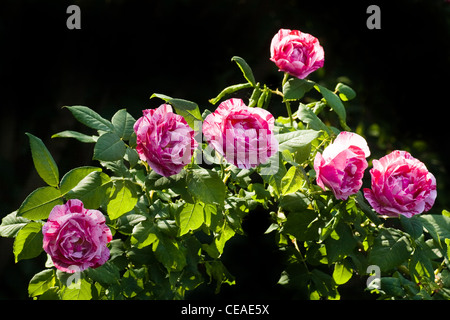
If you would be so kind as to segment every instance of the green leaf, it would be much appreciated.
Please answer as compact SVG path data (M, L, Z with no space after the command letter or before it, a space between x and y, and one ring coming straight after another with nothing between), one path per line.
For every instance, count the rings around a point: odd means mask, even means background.
M352 229L344 222L341 219L335 226L335 224L331 226L331 229L335 228L328 237L324 241L327 251L328 263L330 263L344 259L347 255L351 255L358 243L356 239L354 238ZM326 228L322 228L322 230ZM336 221L336 219L333 220Z
M270 193L275 193L278 197L282 194L281 185L282 178L286 175L287 171L283 162L282 157L279 157L277 154L269 158L269 163L261 165L261 176L265 182L269 183L273 190L274 191Z
M399 218L405 232L409 233L414 239L418 239L423 233L423 226L420 220L416 218L412 217L413 218L408 218L400 214Z
M447 247L447 252L446 250L447 256L447 258L450 258L450 239L445 239L445 243Z
M59 205L63 203L62 198L61 191L53 187L48 186L46 187L42 187L35 190L25 199L18 210L17 215L31 220L38 220L47 219L50 213L54 206Z
M116 180L113 189L111 198L107 206L107 213L111 220L117 219L124 214L130 211L134 208L137 203L138 199L133 185L130 181L124 180Z
M187 183L188 189L192 196L206 204L216 204L221 205L225 202L226 190L225 185L216 172L208 170L202 168L200 169L193 169L188 172Z
M35 166L36 170L41 178L49 185L54 187L58 186L59 180L59 173L58 168L52 156L42 141L42 140L29 133L25 133L29 138L33 161Z
M354 99L356 96L356 92L350 87L342 83L338 83L336 86L335 91L339 92L339 97L342 99L340 100L346 101Z
M370 220L376 224L377 226L381 224L381 222L378 216L377 215L369 205L365 202L364 197L361 191L358 191L358 192L355 199L358 206Z
M98 171L94 171L89 174L78 183L76 187L73 188L66 194L66 198L71 199L77 199L81 200L84 204L85 208L90 209L95 209L99 208L101 204L105 201L109 195L109 189L112 183L110 177L103 173Z
M41 295L51 288L55 286L56 280L55 273L54 269L46 269L34 275L29 284L28 289L28 293L30 297L33 297Z
M162 220L157 220L156 223L157 229L171 238L175 238L177 235L178 231L178 227L175 220L167 219L160 219ZM163 216L166 213L162 213Z
M95 145L93 158L94 160L109 161L116 161L121 159L124 157L126 150L126 146L122 139L121 139L117 133L109 132L100 136Z
M19 216L17 216L17 211L14 211L3 218L0 227L0 236L5 237L9 237L11 238L16 237L17 233L27 224L31 221L27 219Z
M129 178L133 177L129 169L125 164L123 159L119 159L121 160L113 161L100 161L100 164L105 168L111 171L114 176L119 177L125 178Z
M128 269L124 274L121 280L121 283L125 297L130 298L136 297L144 288L144 278L146 273L146 269L147 268L143 267L139 269L132 268Z
M179 183L180 183L181 186L185 180L186 176L186 172L187 171L183 170L178 173L178 174L167 177L165 177L160 175L154 171L152 171L147 175L146 180L146 185L149 190L161 190L169 188Z
M139 249L141 249L155 242L158 238L158 231L156 227L152 222L146 220L140 222L133 227L131 240L131 244Z
M75 118L80 122L89 127L93 129L109 132L113 131L114 127L110 121L101 117L98 113L87 107L83 106L65 106L64 108L69 109Z
M408 240L407 236L398 230L390 228L382 229L376 238L375 238L373 246L369 254L369 263L380 267L381 271L386 272L391 271L409 258L412 247Z
M219 235L216 237L214 243L217 250L220 256L223 252L225 245L225 243L235 235L235 232L227 222L225 221L223 226L220 231Z
M283 92L284 100L287 101L297 100L302 99L304 95L314 87L315 83L315 82L308 80L295 78L291 78L284 84L283 88Z
M155 97L163 100L167 102L173 98L171 97L163 94L157 93L153 93L150 97L150 99L155 98Z
M130 168L134 168L138 163L139 159L139 155L136 149L131 148L127 148L126 151L126 155L125 153L124 159L128 161L130 165Z
M331 299L339 299L339 294L336 289L336 284L333 279L329 274L323 272L318 269L312 269L310 276L312 281L316 289L320 294L320 296Z
M325 241L332 233L334 238L341 238L339 234L337 234L336 229L336 228L339 224L340 219L340 215L339 214L335 214L332 218L325 223L325 225L320 231L319 243Z
M230 94L243 89L249 88L253 87L251 83L244 83L242 84L238 84L227 87L220 92L218 96L209 100L210 103L214 105L224 97Z
M233 56L235 57L232 57L231 61L235 61L241 70L245 78L252 86L256 86L256 82L252 71L250 67L244 59L238 56Z
M233 275L231 274L220 260L212 260L214 261L209 261L205 262L206 271L210 278L210 280L215 279L217 284L216 285L215 294L219 294L220 290L222 284L226 283L230 285L234 285L235 283L235 279Z
M437 215L427 214L429 215L415 216L412 218L419 220L423 226L428 232L436 241L440 241L440 239L450 238L450 217L441 215Z
M63 290L62 295L62 300L91 300L92 298L91 287L92 285L87 280L83 279L81 279L79 284L75 285L74 286L69 288L67 287Z
M336 263L334 268L333 275L332 275L334 280L336 284L340 285L344 284L350 280L352 276L353 273L351 269L346 264L344 260L344 263Z
M321 135L321 131L311 130L296 130L296 131L280 134L275 136L279 143L279 151L288 150L291 152L294 152L303 148Z
M416 282L420 282L424 276L432 281L434 281L434 269L431 261L424 250L418 245L415 250L409 264L409 269L411 274Z
M168 177L164 177L160 175L153 171L148 174L145 183L148 190L158 190L169 189L169 188L181 196L183 200L190 202L194 202L191 195L187 189L186 176L186 172L187 171L183 170L179 173Z
M168 96L161 94L155 93L149 98L151 99L155 97L159 98L163 100L173 106L177 114L181 115L192 129L197 130L200 128L196 128L196 122L201 123L203 120L199 109L197 104L188 100L172 98Z
M134 128L133 128L136 121L126 110L127 109L122 109L118 111L117 111L112 118L112 123L114 127L115 132L119 135L119 137L125 140L129 140L131 136L134 132Z
M99 137L95 136L91 136L81 133L74 131L68 130L57 133L51 136L51 138L73 138L81 142L86 143L95 143Z
M83 179L89 174L95 171L101 172L102 170L101 168L88 166L84 166L84 167L75 168L66 173L61 180L60 187L61 193L64 195L78 185L79 182Z
M344 106L342 102L336 94L328 89L320 85L316 84L314 87L317 91L321 93L323 97L326 101L329 107L334 110L334 111L338 116L340 120L341 125L345 130L350 131L350 129L346 124L346 111Z
M287 194L281 198L279 205L285 210L292 211L301 211L306 210L308 206L310 203L310 201L306 195L300 192L294 192L296 193Z
M298 191L301 187L303 182L303 177L301 171L300 172L301 169L295 166L292 166L287 172L281 181L281 187L282 195L284 195Z
M158 260L165 266L168 271L181 271L186 265L186 248L182 247L175 239L171 239L166 236L162 235L158 240L153 243L153 249Z
M321 130L325 131L330 134L331 132L330 130L314 112L304 104L300 103L299 108L297 114L298 118L303 122L309 125L310 128L314 130Z
M404 290L400 279L393 277L382 277L380 280L380 285L383 292L388 295L396 297L402 297L406 294Z
M330 263L344 259L347 255L351 255L357 245L357 241L354 237L351 227L341 220L336 225L334 222L340 219L333 219L329 221L334 220L332 225L327 227L334 229L330 234L324 241L326 248L327 256L329 264ZM321 234L321 238L325 238L326 234ZM327 228L323 227L321 231Z
M311 144L307 144L298 148L294 154L294 161L298 164L303 164L308 161L309 158L311 153L311 149L312 145ZM283 152L288 152L288 150L286 150ZM292 161L291 158L290 161Z
M305 298L309 295L310 279L311 281L309 269L307 271L305 264L301 263L292 263L287 265L286 269L282 271L281 275L277 283L291 290L292 289L296 291L296 296L301 298Z
M215 205L208 204L204 206L203 210L204 214L204 223L209 229L213 231L217 230L217 226L222 222L224 221L220 220L223 218L222 210L218 209Z
M118 282L120 278L119 268L113 263L111 261L107 261L106 263L99 267L94 269L92 268L88 268L86 272L87 272L88 277L95 281L96 281L105 286Z
M299 241L316 240L319 235L318 233L320 224L317 215L318 214L311 210L307 210L302 212L290 212L284 225L284 231L289 234L295 237Z
M26 259L30 259L38 256L43 250L43 235L41 231L42 224L38 222L30 222L21 229L18 233L16 237L14 242L13 249L14 254L16 263L21 260Z
M196 126L196 121L201 127L202 117L200 111L197 104L193 102L181 99L172 99L167 102L173 106L177 114L181 115L186 121L191 128L195 130L200 130Z
M195 230L202 226L202 225L205 220L204 209L203 211L204 205L198 202L194 204L188 203L184 205L182 209L176 217L177 223L179 226L179 237L187 233L191 230Z

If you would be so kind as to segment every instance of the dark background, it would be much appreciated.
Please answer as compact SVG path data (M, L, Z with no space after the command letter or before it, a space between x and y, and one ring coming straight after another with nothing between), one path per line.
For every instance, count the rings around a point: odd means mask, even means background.
M215 109L207 102L226 86L244 81L239 70L230 60L235 54L243 57L251 66L257 80L273 88L280 87L282 75L269 59L270 40L280 28L298 29L316 36L325 50L325 67L309 76L333 89L337 81L345 80L357 93L357 98L347 104L348 124L367 138L372 151L372 158L378 158L395 149L407 150L424 162L437 179L438 197L432 212L438 213L445 208L449 209L449 165L448 128L450 45L450 2L443 0L353 1L277 1L273 0L249 1L113 1L55 1L7 0L0 3L0 107L0 218L17 209L28 194L44 184L34 170L25 131L41 138L53 154L62 175L72 168L91 164L92 146L67 139L50 139L52 134L65 130L91 131L76 122L64 105L86 105L109 119L119 108L126 108L137 119L143 109L156 107L161 103L156 99L149 101L151 93L160 93L197 102L201 109ZM289 293L275 285L281 271L280 260L271 237L262 235L268 223L265 213L254 212L245 220L244 227L249 236L232 239L223 258L230 271L237 276L237 286L225 288L219 297L255 298L272 298L291 297ZM27 285L32 276L43 268L43 260L37 259L14 263L11 239L0 238L0 299L27 299ZM81 30L67 30L66 25L66 9L71 3L81 7ZM368 30L366 9L373 3L381 8L381 30ZM276 100L269 110L276 115L286 115L284 107ZM211 288L203 287L194 297L211 297ZM343 286L343 298L359 298L345 293L361 283Z

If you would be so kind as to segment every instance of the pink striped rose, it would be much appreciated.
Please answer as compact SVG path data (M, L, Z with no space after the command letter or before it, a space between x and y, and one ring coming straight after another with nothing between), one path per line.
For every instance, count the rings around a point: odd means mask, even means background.
M194 150L198 145L194 138L194 131L189 126L182 116L173 113L172 108L169 104L164 104L156 109L151 109L143 110L143 116L136 121L134 128L137 138L137 145L136 149L141 160L146 161L153 170L159 174L166 177L177 174L191 161Z
M355 133L347 132L341 132L332 144L325 148L323 154L317 152L314 163L314 168L316 172L316 180L318 185L324 190L328 188L332 191L337 199L346 200L349 196L358 192L362 185L362 180L365 169L369 166L365 158L370 155L370 151L364 138Z
M424 163L413 157L408 152L397 150L377 160L373 160L373 167L370 171L371 177L371 189L365 188L364 193L365 197L376 212L383 215L392 216L398 216L401 214L408 218L431 209L437 196L436 187L436 180L432 173L429 172Z
M240 168L248 169L268 162L269 157L278 152L278 142L275 137L273 132L275 119L270 112L260 108L254 108L246 106L242 100L234 98L225 101L220 104L214 113L208 115L203 124L203 133L205 138L210 145L229 162Z
M86 210L81 200L73 199L68 201L63 205L56 205L52 210L47 221L42 228L43 236L43 248L45 252L49 254L56 268L64 272L73 273L77 271L82 271L88 268L96 268L102 265L109 259L110 252L106 245L112 240L111 231L105 223L105 217L99 210Z
M280 29L278 33L272 38L270 49L271 56L270 60L276 64L280 71L286 72L293 76L302 79L306 78L310 73L324 66L324 51L317 38L311 35L298 30Z

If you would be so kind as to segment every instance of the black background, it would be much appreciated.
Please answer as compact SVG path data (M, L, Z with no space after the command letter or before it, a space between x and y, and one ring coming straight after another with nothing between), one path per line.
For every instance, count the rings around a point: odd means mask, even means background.
M203 109L215 109L207 102L226 86L244 81L240 71L230 60L235 54L243 57L251 66L257 80L274 88L280 87L282 75L268 58L271 38L281 28L298 29L316 36L325 50L325 65L322 71L311 74L310 78L333 88L338 77L346 76L359 96L348 104L349 124L353 129L360 125L366 134L370 124L377 123L391 140L381 146L377 137L368 137L374 159L383 156L387 150L406 147L419 140L426 144L412 156L422 159L438 179L438 198L434 210L448 209L448 128L450 45L450 3L444 0L354 1L277 1L273 0L249 1L113 1L7 1L0 3L0 107L0 218L17 209L28 194L43 183L34 170L25 132L29 132L41 138L53 154L62 175L73 167L91 164L92 146L66 139L50 139L52 134L65 130L90 131L75 121L69 111L60 108L65 105L86 105L109 119L119 108L126 108L137 119L143 109L158 107L160 101L148 99L155 92L194 101ZM291 297L289 293L275 285L281 271L280 258L271 237L261 235L267 226L266 212L253 212L245 221L244 226L248 236L232 239L223 257L231 272L237 276L237 285L223 290L221 297L248 298L272 298ZM26 289L32 275L43 268L43 262L38 259L13 264L12 239L0 239L0 299L27 298ZM81 30L68 30L66 9L71 3L81 7ZM366 9L372 3L381 8L381 30L368 30ZM276 115L285 115L282 104L273 103L270 111ZM211 288L201 288L193 298L211 296Z

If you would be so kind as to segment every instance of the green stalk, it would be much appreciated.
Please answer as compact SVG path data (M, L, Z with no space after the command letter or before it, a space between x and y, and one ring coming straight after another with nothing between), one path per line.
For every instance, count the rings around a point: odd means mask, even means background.
M292 113L291 109L290 104L288 101L284 101L286 106L287 112L290 120L290 124L293 128L293 120ZM283 88L288 79L289 75L286 71L284 74L284 77L282 81L282 88Z

